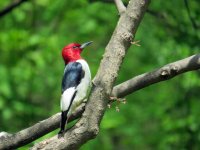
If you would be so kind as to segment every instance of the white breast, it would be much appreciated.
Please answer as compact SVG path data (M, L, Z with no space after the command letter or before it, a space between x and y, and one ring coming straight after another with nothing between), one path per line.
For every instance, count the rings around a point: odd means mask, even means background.
M76 95L72 104L72 106L70 110L70 112L74 111L77 106L81 104L80 103L84 100L85 97L86 99L87 93L91 85L91 75L89 67L86 61L82 59L80 60L76 61L80 63L81 63L82 67L82 69L83 69L85 73L83 78L82 79L80 83L77 87L76 89L77 91Z

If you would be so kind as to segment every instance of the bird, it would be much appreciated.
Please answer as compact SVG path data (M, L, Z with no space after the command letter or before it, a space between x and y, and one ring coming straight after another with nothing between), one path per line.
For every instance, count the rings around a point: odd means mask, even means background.
M91 40L90 42L86 42L82 44L74 43L72 43L66 46L62 49L62 55L65 65L64 72L61 85L61 97L60 102L61 112L60 127L60 131L58 132L58 136L61 137L64 135L65 130L65 126L71 114L83 101L86 97L89 89L90 89L91 85L91 74L89 66L87 62L81 56L81 54L84 48L88 46L93 42Z

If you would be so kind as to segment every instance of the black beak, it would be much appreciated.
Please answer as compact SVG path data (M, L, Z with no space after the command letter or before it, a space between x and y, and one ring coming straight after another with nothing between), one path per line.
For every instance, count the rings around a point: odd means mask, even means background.
M88 46L92 43L94 42L92 41L84 43L79 47L82 49L83 49L87 46Z

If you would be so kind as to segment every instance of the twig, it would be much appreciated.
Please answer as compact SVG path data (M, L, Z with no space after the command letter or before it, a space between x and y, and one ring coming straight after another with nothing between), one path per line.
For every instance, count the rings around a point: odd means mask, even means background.
M198 27L196 23L194 18L192 17L191 12L189 7L188 0L184 0L184 2L188 15L194 29L198 29Z
M23 3L29 0L15 0L15 1L2 10L0 10L0 17L3 17L4 16L13 10L13 9L18 7L19 6Z
M138 41L132 41L131 44L138 46L142 46L139 44L140 40L136 40Z
M122 0L114 0L116 6L119 13L119 15L120 15L126 11L126 8L123 3Z

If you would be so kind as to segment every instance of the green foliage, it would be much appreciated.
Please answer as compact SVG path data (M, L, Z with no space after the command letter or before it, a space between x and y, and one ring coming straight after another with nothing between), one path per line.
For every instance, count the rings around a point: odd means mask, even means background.
M23 4L4 17L0 18L0 52L0 131L15 132L27 127L56 113L59 112L60 90L60 84L64 66L61 56L61 49L70 42L77 42L82 43L88 41L94 41L93 45L89 47L84 51L83 56L89 62L93 77L97 70L106 45L110 38L119 18L115 5L101 2L91 2L83 0L77 1L72 1L34 0ZM198 149L200 146L200 111L199 107L200 87L199 72L197 71L178 76L174 79L151 86L134 93L126 97L127 104L119 104L120 111L116 113L115 106L118 104L113 104L111 108L107 110L101 124L101 128L100 133L96 139L89 142L82 147L81 150L90 149L145 149L149 150L160 149ZM137 33L135 40L140 40L140 47L133 45L130 48L122 66L116 84L120 83L136 75L147 72L166 64L189 56L199 52L199 40L200 36L199 21L200 19L199 0L188 1L191 12L191 16L195 19L198 28L194 27L191 22L185 5L183 1L163 1L159 0L152 2L149 8L150 12L146 13ZM0 1L1 10L13 1ZM55 131L38 140L40 140L56 134Z

